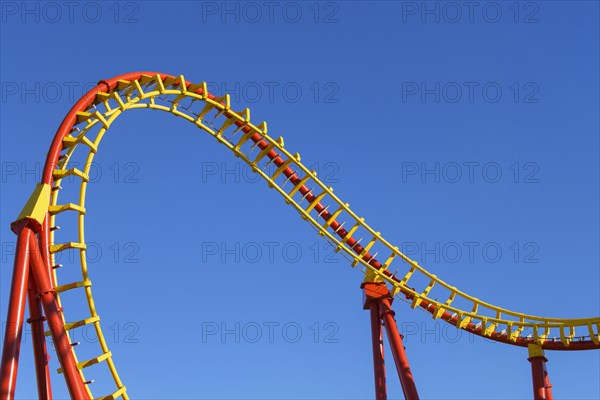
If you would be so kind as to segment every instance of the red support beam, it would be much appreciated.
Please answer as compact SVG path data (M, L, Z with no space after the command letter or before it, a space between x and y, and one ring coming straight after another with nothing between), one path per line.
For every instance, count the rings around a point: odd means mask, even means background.
M383 334L381 322L379 315L379 305L375 302L370 303L371 330L374 372L376 400L387 400L385 369L383 339Z
M387 398L385 369L383 335L382 324L380 316L378 300L383 297L388 295L389 293L384 283L365 282L360 286L363 290L364 299L363 309L370 310L372 345L376 400L386 400Z
M62 311L58 304L55 292L51 283L47 268L43 260L39 247L37 238L31 235L29 246L32 252L30 257L31 271L36 283L39 292L38 297L44 310L54 343L59 362L64 371L64 375L71 398L81 400L90 398L83 381L82 376L76 366L71 344L64 328L64 324L61 314Z
M38 390L38 398L46 400L52 398L50 375L49 367L48 363L49 359L44 332L44 324L45 318L42 314L42 307L39 298L37 297L38 293L33 277L30 277L29 281L28 298L30 318L28 320L31 326L32 333L33 349L36 373L36 378Z
M24 228L19 232L18 236L9 302L0 371L0 400L8 400L14 398L22 333L29 274L30 240L33 235L29 228Z
M405 399L408 400L418 400L419 397L402 341L402 337L398 331L394 317L395 313L391 308L392 297L385 283L373 282L365 282L361 286L364 290L364 304L363 309L371 309L371 318L373 341L373 352L375 373L376 395L380 395L379 386L381 382L378 378L383 372L383 379L384 397L385 395L385 370L378 372L378 366L384 367L383 360L383 349L382 344L376 347L376 343L377 333L381 339L381 323L383 319L386 330L387 336L400 380ZM374 322L374 312L375 307L377 310L376 322ZM381 354L381 359L378 358L378 354Z
M552 400L553 398L551 389L552 385L550 383L546 365L547 360L543 350L539 345L533 344L528 345L529 352L529 356L528 360L531 364L532 372L532 377L534 400Z
M534 400L546 400L546 394L544 378L543 369L543 360L539 357L528 358L529 362L530 361L532 369L533 395Z
M402 337L398 331L394 317L395 313L391 308L391 299L385 298L379 301L380 312L383 318L389 343L394 359L404 395L406 400L419 400L418 394L414 380L402 341Z

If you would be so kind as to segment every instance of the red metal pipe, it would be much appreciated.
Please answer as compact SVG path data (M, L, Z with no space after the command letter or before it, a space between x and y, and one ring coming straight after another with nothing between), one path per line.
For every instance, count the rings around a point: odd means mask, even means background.
M49 366L48 364L49 358L46 345L44 331L44 318L42 314L42 308L40 300L36 297L38 293L33 276L30 276L28 294L29 311L30 317L28 321L31 325L34 357L36 373L36 378L38 390L38 399L52 399L52 395Z
M39 249L36 237L30 237L30 242L29 246L32 251L30 259L31 267L31 271L37 285L40 300L43 307L52 336L56 350L57 356L60 364L63 369L66 382L71 398L76 399L90 399L79 371L76 366L69 339L64 328L63 321L60 314L62 312L57 302L55 290L54 291Z
M406 400L418 400L419 397L411 370L402 341L402 337L397 330L396 322L394 318L394 312L391 308L391 303L389 299L384 298L379 301L379 307L385 326L389 344L393 355L403 392Z
M538 346L530 346L529 351L530 351L530 355L528 359L530 361L532 370L532 379L534 395L534 400L552 400L553 398L551 389L552 385L550 383L548 372L546 366L547 359L544 354L543 350Z
M544 370L545 357L541 356L542 357L531 357L528 359L531 364L532 372L533 390L534 400L548 400L546 396L546 392Z
M379 305L375 302L370 302L370 311L371 329L374 372L375 386L376 400L387 400L385 370L384 355L383 334L380 317L379 316Z
M15 259L13 272L7 317L2 355L2 361L0 369L0 400L8 400L14 398L23 325L25 306L29 275L30 241L32 234L31 230L26 227L20 231L18 235Z
M153 76L159 74L163 79L170 76L170 75L153 72L135 72L117 76L110 79L101 81L81 98L77 102L69 111L61 123L56 133L47 156L42 179L42 183L52 184L53 179L52 172L56 167L62 146L62 140L70 131L76 120L76 115L78 111L84 111L93 103L98 92L110 92L116 85L119 80L133 80L137 79L143 74Z

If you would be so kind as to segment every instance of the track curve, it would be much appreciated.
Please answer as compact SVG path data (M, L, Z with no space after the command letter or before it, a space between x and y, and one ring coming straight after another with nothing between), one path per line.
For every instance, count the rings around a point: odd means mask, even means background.
M51 202L40 235L42 250L60 302L60 293L71 290L84 289L91 316L81 321L64 322L67 330L93 324L97 333L102 354L94 359L77 363L83 379L83 368L105 361L117 387L116 391L104 398L128 398L125 387L119 378L100 326L100 321L93 299L87 265L84 226L86 193L91 165L103 136L113 122L126 110L146 108L164 111L187 120L208 133L247 163L329 242L350 259L353 267L359 267L366 275L366 280L386 282L393 294L409 302L413 308L420 307L432 315L470 333L511 345L524 346L534 343L547 350L583 350L600 348L600 317L574 319L541 317L515 312L484 302L448 284L412 260L388 242L357 215L326 186L302 164L298 153L292 155L284 146L283 137L275 139L268 135L266 122L256 127L250 121L250 110L235 112L230 107L229 96L217 97L207 92L206 83L192 84L182 77L153 72L136 72L101 81L75 104L60 125L48 153L43 173L42 183L51 187ZM82 277L81 281L60 284L55 261L55 254L68 249L79 249ZM55 230L61 215L70 212L78 214L78 241L55 243ZM80 184L79 201L75 203L58 203L61 187L75 180ZM69 163L75 152L82 149L87 154L83 169L70 168ZM418 276L430 283L414 288L411 283ZM388 268L402 265L403 273L399 277ZM385 255L381 262L376 258L380 253ZM436 301L442 292L445 301ZM432 291L439 292L434 298Z

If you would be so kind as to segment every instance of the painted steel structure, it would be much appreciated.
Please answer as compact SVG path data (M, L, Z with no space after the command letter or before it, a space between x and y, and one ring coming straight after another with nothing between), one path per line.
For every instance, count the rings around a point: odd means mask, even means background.
M251 122L249 109L238 111L231 109L229 96L217 97L208 93L206 83L194 84L186 81L184 77L152 72L136 72L101 81L74 105L58 129L47 156L42 178L20 215L11 227L18 237L0 374L1 400L14 398L21 337L27 298L32 329L39 398L52 398L45 335L53 338L59 362L72 398L83 399L93 398L90 382L84 375L85 368L101 363L107 366L116 386L114 392L99 398L106 399L129 398L102 333L100 320L93 298L87 261L84 228L87 189L92 162L104 135L115 120L125 111L144 108L164 111L186 120L206 132L248 164L339 252L349 258L352 266L364 273L365 309L370 309L376 398L386 399L383 333L384 326L405 396L409 399L418 399L417 391L391 307L393 298L399 298L462 330L509 345L527 347L531 364L535 399L552 399L551 388L545 364L544 350L587 350L600 348L600 317L573 319L541 317L515 312L490 304L461 291L428 271L387 241L361 218L310 170L302 164L300 154L287 151L282 137L274 138L268 134L266 122L256 125ZM99 356L80 362L69 332L88 325L93 326L98 337ZM77 290L84 291L89 307L89 318L70 322L61 300L61 293ZM55 255L68 249L79 251L81 280L62 283ZM70 213L76 214L78 236L74 241L55 242L59 219ZM79 198L74 202L63 201L61 191L65 185L79 185ZM76 153L87 160L81 170L69 164Z

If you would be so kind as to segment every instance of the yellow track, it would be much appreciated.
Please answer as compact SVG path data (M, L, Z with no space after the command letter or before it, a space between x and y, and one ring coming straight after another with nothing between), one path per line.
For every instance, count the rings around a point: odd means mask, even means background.
M94 105L85 112L80 112L71 134L63 140L63 152L54 175L54 182L49 210L51 226L56 226L60 215L71 212L78 213L78 242L55 243L55 232L50 233L50 246L53 266L55 254L68 249L79 249L82 277L80 281L59 284L60 270L54 270L57 295L68 290L85 290L91 316L83 321L64 321L68 330L93 323L99 339L100 355L96 358L77 363L82 374L85 367L102 362L106 363L115 381L116 391L103 399L128 398L125 388L118 375L100 325L100 321L93 299L86 255L84 227L87 188L93 159L104 135L114 121L126 110L146 108L165 111L188 121L206 132L248 164L307 221L339 251L350 259L353 267L357 267L367 275L366 280L387 281L393 293L404 300L408 297L413 308L428 303L427 310L436 318L452 313L451 321L456 327L494 339L520 345L531 343L547 348L549 343L561 344L566 349L576 341L592 341L597 346L600 342L600 317L576 319L549 318L518 313L492 305L469 295L446 283L419 265L389 243L358 216L325 185L301 163L299 155L286 151L282 137L274 139L268 135L266 122L256 126L250 122L250 111L234 112L231 108L228 94L221 98L209 98L205 83L194 85L188 83L181 77L142 76L138 81L120 81L112 93L98 93ZM279 168L273 173L268 173L265 164L267 152L254 149L249 139L252 134L259 134L268 144L268 149L276 151L302 180L303 184L312 188L317 200L309 204L298 192L300 185L291 185ZM317 202L330 206L331 220L343 221L349 233L344 239L338 238L328 222L319 222L317 213L313 208ZM69 183L80 184L79 203L59 204L60 188ZM76 150L88 153L83 170L69 167L69 162ZM363 260L363 254L384 254L383 268L377 270ZM361 244L366 249L358 255L346 244L349 237L366 238ZM427 296L434 287L443 288L449 294L441 302ZM425 277L429 284L424 287L412 288L410 279L418 275ZM396 278L385 272L392 264L404 271ZM452 305L458 298L470 308L459 308ZM250 127L250 135L237 126Z

